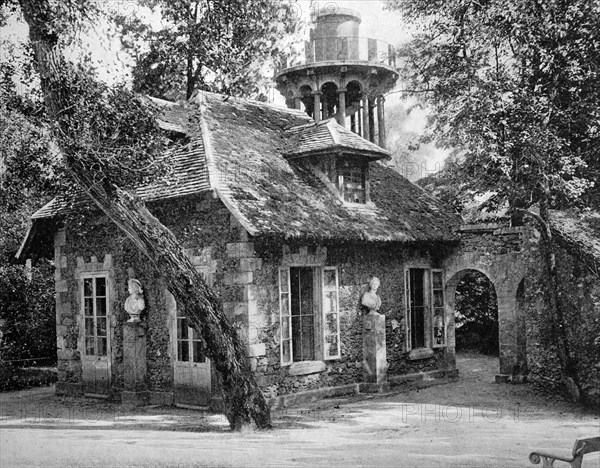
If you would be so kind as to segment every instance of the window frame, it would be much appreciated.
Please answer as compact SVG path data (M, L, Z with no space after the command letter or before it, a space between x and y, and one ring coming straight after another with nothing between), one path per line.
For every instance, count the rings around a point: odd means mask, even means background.
M196 348L194 347L194 343L200 343L202 349L202 338L197 333L194 328L190 326L186 315L180 315L181 310L177 306L174 320L175 318L175 344L174 357L176 362L183 363L203 364L208 362L208 358L204 349L202 353L202 360L195 360L196 354ZM212 275L209 274L208 267L200 266L196 266L195 268L207 285L207 286L212 287ZM187 342L188 352L188 360L179 360L179 345L180 341L183 342L183 341ZM187 327L187 338L180 338L179 333L180 330L179 321L185 319Z
M281 267L278 271L279 294L280 314L280 362L282 366L287 366L293 364L292 344L291 293L291 288L290 267ZM283 307L285 306L283 299L284 295L287 295L287 307ZM285 328L283 317L288 317L287 326ZM282 278L282 274L286 279L285 288L283 287ZM287 345L287 355L288 359L284 359L286 355L285 348ZM284 329L287 329L287 335L283 334Z
M318 309L315 314L314 333L314 355L316 361L329 361L341 358L341 344L339 294L339 272L337 267L311 264L291 265L278 268L279 309L280 315L279 319L280 329L279 333L280 343L280 366L289 366L297 362L311 362L309 361L294 361L293 352L293 336L291 302L291 280L290 269L295 268L312 268L314 275L314 283L318 290L314 291L315 305ZM335 319L337 342L337 351L335 355L329 355L326 349L327 344L326 337L333 335L326 333L325 327L326 321L324 305L327 293L332 293L332 289L325 286L325 271L335 271L335 312L327 312L336 315ZM284 317L289 317L286 328ZM286 279L286 284L282 283L282 278ZM283 333L287 327L287 333Z
M404 318L406 326L405 329L405 349L407 352L415 349L426 349L443 348L447 347L447 327L445 287L444 272L443 268L433 268L429 265L417 264L412 264L404 267ZM425 302L424 313L424 347L413 347L412 338L412 330L413 326L411 316L410 291L410 270L419 269L424 270L424 298ZM435 324L436 310L441 312L443 333L442 333L443 339L441 343L436 343ZM441 291L442 304L435 308L434 296L435 291ZM439 274L441 279L441 288L434 288L434 274Z
M336 175L335 186L339 194L340 199L346 204L364 206L370 203L369 163L369 161L355 156L341 155L337 155L336 160ZM348 163L348 170L356 169L360 172L362 192L363 196L361 201L350 200L346 200L345 196L346 192L344 182L344 163Z
M432 348L443 348L447 346L447 330L446 307L445 287L444 278L444 273L443 269L437 268L431 268L430 276L431 278L431 339ZM435 319L437 310L441 311L442 323L442 334L443 338L442 343L438 344L436 342L436 335L435 330L436 326ZM435 296L434 294L436 290L441 292L442 301L441 306L435 307ZM439 274L440 275L441 287L439 288L435 288L434 274Z
M81 274L79 290L80 298L80 316L82 320L81 327L82 345L81 350L84 357L88 359L96 358L101 359L107 359L110 363L111 349L111 310L109 278L108 272L87 272ZM106 338L106 343L105 354L98 355L98 325L97 302L99 298L105 299L105 315L101 316L106 322L105 331L105 335L99 338ZM103 297L96 294L97 288L97 279L104 279L105 285L105 293ZM91 278L93 286L92 296L87 296L85 292L85 282ZM87 344L88 338L93 338L94 342L94 354L88 354ZM88 335L86 320L93 319L93 324L94 336ZM92 315L86 315L86 299L92 298Z
M322 282L321 292L322 292L321 314L322 320L322 348L323 360L333 360L341 358L341 344L339 298L339 277L338 268L334 266L332 267L323 267L321 272ZM335 312L326 312L325 308L326 298L326 294L329 292L335 292ZM335 334L337 338L337 350L335 355L328 354L327 337ZM335 314L336 330L334 334L326 332L327 320L325 315L332 315ZM333 290L325 285L326 271L332 271L335 275L335 289Z

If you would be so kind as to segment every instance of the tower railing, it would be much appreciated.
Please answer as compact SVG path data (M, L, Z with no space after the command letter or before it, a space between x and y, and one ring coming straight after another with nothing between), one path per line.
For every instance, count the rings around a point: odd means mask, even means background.
M346 37L330 37L318 38L298 44L293 45L281 55L278 72L287 68L310 64L317 64L321 62L340 61L359 61L385 65L396 68L396 53L394 47L387 42L365 37L348 36Z

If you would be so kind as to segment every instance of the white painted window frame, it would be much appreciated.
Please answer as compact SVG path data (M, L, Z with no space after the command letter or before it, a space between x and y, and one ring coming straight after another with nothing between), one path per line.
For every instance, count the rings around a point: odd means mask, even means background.
M291 311L291 291L290 268L313 268L316 274L320 276L320 302L318 305L320 312L319 320L321 325L315 328L315 344L316 358L322 360L335 360L341 358L341 340L340 321L339 298L339 272L337 267L333 266L324 266L321 264L303 264L299 265L291 265L279 268L278 273L279 298L280 320L280 360L281 366L289 366L293 364L293 341ZM326 292L331 292L331 289L325 288L325 271L335 271L336 287L335 285L336 299L336 313L337 353L334 355L326 355L326 334L324 329L326 322L325 311L323 306ZM287 338L284 334L284 317L289 317L287 329ZM282 275L286 276L287 284L287 291L282 286ZM289 360L285 360L285 347L288 347ZM285 310L283 297L287 294L287 309ZM318 342L321 346L316 346Z

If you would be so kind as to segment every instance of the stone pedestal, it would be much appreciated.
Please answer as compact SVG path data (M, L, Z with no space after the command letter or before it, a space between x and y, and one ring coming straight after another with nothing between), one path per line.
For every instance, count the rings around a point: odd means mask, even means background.
M147 404L149 395L147 390L146 377L147 362L146 361L146 326L144 322L126 322L123 326L123 348L124 390L122 393L122 400L124 404L131 404L137 406L141 406Z
M364 317L363 334L363 365L365 385L365 390L369 392L389 390L389 384L387 381L387 370L388 366L386 356L386 341L385 316L375 313L370 313Z

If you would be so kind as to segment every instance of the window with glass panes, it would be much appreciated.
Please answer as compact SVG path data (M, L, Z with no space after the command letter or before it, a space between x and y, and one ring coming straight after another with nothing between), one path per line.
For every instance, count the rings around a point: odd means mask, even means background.
M365 170L363 165L353 160L341 159L338 162L338 167L337 171L338 175L338 189L344 201L351 203L359 203L366 204Z
M405 278L406 311L407 335L406 339L407 349L430 347L442 347L446 345L446 332L444 298L443 270L423 268L407 268Z
M181 362L193 362L202 363L206 361L206 355L205 355L202 341L198 333L191 327L184 310L178 306L177 311L177 360ZM198 270L204 281L209 282L207 272Z
M197 333L190 325L184 311L179 308L177 310L177 360L183 362L205 362L206 358L203 349L202 341Z
M84 334L85 348L85 354L88 356L106 356L108 345L108 332L107 334L108 313L107 278L103 276L89 277L83 279Z
M291 267L280 269L279 274L281 345L281 361L283 365L304 361L319 359L335 359L340 357L339 314L339 301L337 268L331 267Z

